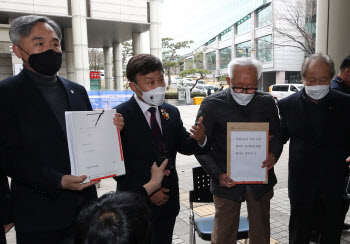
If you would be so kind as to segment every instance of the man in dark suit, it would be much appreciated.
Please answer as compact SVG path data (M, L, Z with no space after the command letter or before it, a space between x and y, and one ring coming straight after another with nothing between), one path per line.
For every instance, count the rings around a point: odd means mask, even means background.
M18 75L11 77L0 82L0 102L2 109L0 120L1 135L0 139L1 171L12 178L11 191L14 207L14 217L17 239L17 243L61 243L72 231L72 225L83 204L97 197L95 183L80 184L85 180L86 176L77 177L70 175L70 164L65 125L65 111L83 111L92 110L86 90L78 84L57 76L57 72L60 68L62 60L62 54L60 42L62 37L60 27L53 21L46 17L30 15L17 18L11 25L9 33L13 46L13 50L17 57L22 59L24 68Z
M196 154L197 159L211 178L211 191L214 195L215 215L213 231L211 239L211 243L216 244L237 243L237 239L241 202L247 201L250 228L249 233L249 242L252 244L270 244L270 200L273 196L273 188L277 181L273 167L280 155L282 150L282 144L278 142L277 136L279 132L279 121L277 107L271 95L257 90L261 75L262 66L260 62L254 59L246 58L238 58L231 61L228 66L229 77L227 77L227 84L231 87L223 91L219 92L204 99L198 112L197 119L202 116L208 139L208 147L211 148L209 152ZM268 171L268 184L240 184L236 185L233 179L228 176L227 171L227 122L268 122L270 135L274 135L269 144L269 153L266 160L261 163L263 167L267 167Z
M6 239L5 235L13 226L13 214L12 203L11 199L9 186L7 177L3 175L0 175L0 244L6 244Z
M281 137L284 143L290 139L289 158L289 195L291 207L291 213L289 227L289 243L294 244L309 243L311 233L313 225L313 214L319 214L320 226L320 244L340 243L341 232L343 221L344 183L348 168L346 159L350 152L350 110L350 96L329 88L334 72L334 64L330 57L322 54L314 54L304 60L301 73L306 87L297 93L279 101L279 105L281 124Z
M347 94L350 94L350 56L347 56L342 62L340 66L340 71L338 75L331 81L331 88ZM349 207L349 203L348 201L344 199L344 220L345 222L346 215L348 211ZM350 224L344 222L344 223L342 229L345 230L349 230L350 228ZM348 182L349 181L346 181L346 186Z
M126 175L116 178L117 182L117 190L122 190L126 191L131 190L143 185L151 179L151 166L156 160L159 164L167 157L170 174L164 181L162 187L150 196L152 213L151 226L151 232L152 244L170 244L172 241L172 235L176 217L179 211L179 195L178 178L175 164L177 152L188 155L192 154L197 150L201 150L198 144L205 145L205 132L201 119L197 126L193 127L191 136L184 128L178 109L170 104L164 103L165 85L162 62L152 55L146 54L141 54L133 57L128 63L126 73L130 83L130 87L135 93L131 99L116 107L119 116L123 116L125 123L121 136L125 161Z

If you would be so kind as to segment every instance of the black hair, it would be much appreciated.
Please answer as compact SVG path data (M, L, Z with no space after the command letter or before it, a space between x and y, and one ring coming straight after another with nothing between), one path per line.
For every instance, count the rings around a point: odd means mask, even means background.
M77 219L75 235L75 243L80 244L143 244L148 240L150 221L150 210L145 200L139 195L135 193L125 192L107 193L97 200L91 203L81 211Z
M138 74L144 75L155 71L159 71L164 72L163 66L161 60L158 58L150 54L138 54L140 55L136 55L130 59L127 65L126 70L126 75L129 81L132 82L137 83L136 76Z
M343 71L348 68L350 67L350 55L346 57L342 62L340 66L340 70Z

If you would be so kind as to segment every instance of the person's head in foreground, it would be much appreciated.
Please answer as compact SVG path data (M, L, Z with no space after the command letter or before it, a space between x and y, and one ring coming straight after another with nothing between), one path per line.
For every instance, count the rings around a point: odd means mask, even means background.
M19 17L13 21L9 30L9 35L13 44L12 48L17 57L23 60L23 66L30 70L31 70L45 76L50 76L55 75L60 68L62 63L62 54L61 45L62 35L61 30L57 23L45 16L28 15Z
M319 100L326 96L329 92L330 88L330 83L335 73L334 64L333 60L328 56L321 53L317 53L309 56L303 61L302 67L301 74L303 78L305 87L305 91L308 97L315 101Z
M137 95L140 100L152 106L160 106L164 102L165 94L165 88L166 84L164 78L164 71L163 66L161 60L154 56L150 54L140 54L136 55L130 59L127 65L126 71L126 75L130 83L130 87Z
M242 58L237 58L232 60L228 65L228 73L229 77L226 77L227 83L230 87L230 91L232 95L234 100L240 105L246 105L253 99L254 95L258 88L258 83L259 83L262 71L262 64L258 60L244 57Z
M148 236L150 211L148 206L143 198L137 194L129 192L119 192L106 194L83 209L78 216L77 225L77 230L75 234L75 243L84 244L142 244L146 242Z

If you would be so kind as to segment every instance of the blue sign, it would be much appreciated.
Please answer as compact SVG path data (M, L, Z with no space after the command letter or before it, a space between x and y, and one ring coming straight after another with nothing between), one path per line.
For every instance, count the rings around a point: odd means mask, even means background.
M93 109L107 109L112 108L130 99L131 97L134 93L132 90L120 91L113 91L101 90L99 91L89 91L88 94L91 104Z

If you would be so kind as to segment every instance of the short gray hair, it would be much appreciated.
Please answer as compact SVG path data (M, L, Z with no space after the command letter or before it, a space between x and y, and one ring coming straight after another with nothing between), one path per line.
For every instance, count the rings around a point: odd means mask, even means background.
M310 63L315 62L324 62L328 64L330 69L330 77L333 78L335 74L334 62L333 61L329 56L321 53L315 53L317 54L313 54L305 58L303 63L302 65L301 74L303 78L305 78L306 72Z
M263 66L262 68L262 63L255 59L244 57L240 57L242 58L236 58L231 61L228 65L228 74L231 81L233 78L234 70L236 66L253 66L256 68L257 74L257 80L259 80L261 76Z
M33 27L39 22L46 23L50 25L53 28L57 35L60 42L62 39L62 34L60 26L50 18L44 16L30 15L25 15L27 16L22 16L15 19L12 23L9 30L9 35L11 40L13 44L20 45L21 38L24 38L29 36Z

